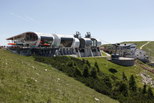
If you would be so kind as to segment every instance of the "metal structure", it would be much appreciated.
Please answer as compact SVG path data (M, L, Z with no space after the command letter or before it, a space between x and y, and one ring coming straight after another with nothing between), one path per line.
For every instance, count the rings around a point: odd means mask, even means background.
M6 40L10 41L9 45L11 45L8 49L19 54L26 55L34 55L47 56L66 55L75 55L79 57L86 57L97 56L101 56L101 54L99 48L101 44L101 41L94 38L91 38L91 34L88 31L85 37L86 38L82 38L80 33L78 31L74 36L72 35L51 34L48 34L33 32L25 32L23 33L9 38Z
M144 62L149 62L149 57L145 51L143 50L137 49L137 46L135 44L131 43L127 44L126 43L124 44L113 44L113 48L114 46L113 51L113 55L116 55L120 57L133 58L138 59Z

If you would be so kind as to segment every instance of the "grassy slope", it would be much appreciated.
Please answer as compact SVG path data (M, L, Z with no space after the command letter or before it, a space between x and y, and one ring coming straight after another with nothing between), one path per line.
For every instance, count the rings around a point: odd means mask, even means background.
M148 41L129 41L127 42L121 42L124 43L133 43L137 45L137 48L139 48Z
M94 58L85 58L88 59L91 63L95 63L93 62L97 61L99 66L103 72L108 73L108 74L117 76L118 78L122 78L121 75L122 77L122 72L125 72L126 75L129 76L132 74L135 76L136 76L137 81L139 86L143 86L142 81L141 83L142 79L140 75L141 73L145 73L149 75L154 79L154 74L151 73L147 71L142 69L139 65L137 65L130 67L126 67L117 65L110 62L106 61L106 59L102 58L92 59ZM143 51L144 49L149 55L150 53L151 58L149 59L152 59L154 62L154 41L151 42L147 45L143 47ZM124 43L133 43L137 45L137 48L139 48L144 44L148 42L146 41L131 41L127 42L121 42ZM118 72L114 74L110 72L109 71L110 68L116 69L117 71Z
M96 102L95 98L99 98L99 103L116 103L118 102L108 97L98 93L95 91L87 87L81 83L69 77L55 69L54 69L49 66L48 65L36 62L31 57L27 57L16 55L4 50L0 50L0 99L0 103L46 103L50 101L50 99L52 103L94 103Z
M143 50L147 51L147 52L151 57L151 58L154 63L154 41L151 42L147 45L143 47Z
M110 75L114 75L119 78L122 78L122 73L125 72L126 76L129 77L133 74L136 78L137 83L139 87L142 87L143 86L142 81L142 79L140 75L141 73L145 73L149 75L154 79L154 74L151 74L153 73L147 71L143 69L138 65L136 64L135 66L127 67L118 65L108 61L104 58L84 58L94 65L95 62L97 62L99 66L101 71L105 73ZM114 73L110 72L109 69L114 69L118 72ZM145 66L147 66L146 64Z

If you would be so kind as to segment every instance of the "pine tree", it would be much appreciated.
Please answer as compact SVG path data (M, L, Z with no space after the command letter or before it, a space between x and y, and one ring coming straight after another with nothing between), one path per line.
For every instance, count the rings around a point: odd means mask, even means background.
M89 77L89 73L88 66L86 64L84 67L83 76L85 77Z
M82 63L85 64L86 63L84 58L83 60L82 58Z
M112 88L112 84L111 80L107 75L104 79L104 82L108 88L109 87L111 90Z
M74 62L73 61L69 61L71 62L68 62L67 66L72 67L74 66Z
M82 62L85 63L85 59L82 59Z
M128 96L128 87L126 83L125 82L121 82L119 87L119 91L123 94L121 95Z
M87 63L88 67L92 67L91 66L88 60L86 60L86 65Z
M75 63L72 65L76 67L77 65L74 61L73 63Z
M153 98L153 92L151 88L152 87L149 87L147 92L148 96L148 98Z
M93 78L97 78L97 72L95 67L93 67L91 71L91 73L90 73Z
M97 62L95 62L94 66L96 67L98 73L99 71L100 73L100 70Z
M147 86L148 85L144 84L142 92L144 94L148 93L147 92L146 88Z
M129 89L132 91L136 92L137 90L136 82L134 76L132 74L129 80Z
M123 71L122 80L127 81L127 78L124 72Z
M74 75L75 77L80 76L82 76L81 72L76 66L75 69Z

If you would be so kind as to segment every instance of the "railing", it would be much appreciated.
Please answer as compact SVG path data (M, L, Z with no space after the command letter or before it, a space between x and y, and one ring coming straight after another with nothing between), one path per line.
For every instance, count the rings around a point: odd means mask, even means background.
M140 67L154 74L154 69L150 67L146 67L146 66L140 63L136 62Z

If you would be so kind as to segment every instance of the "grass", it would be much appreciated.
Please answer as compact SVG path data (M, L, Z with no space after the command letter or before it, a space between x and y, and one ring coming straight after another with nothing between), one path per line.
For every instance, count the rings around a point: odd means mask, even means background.
M154 41L151 42L147 45L143 47L143 51L144 50L152 57L150 58L154 63Z
M100 70L106 74L111 75L113 75L120 79L122 79L122 73L124 72L128 78L129 77L132 75L134 75L136 79L137 83L137 84L139 87L143 87L142 79L140 75L142 73L147 73L145 74L150 75L154 80L154 74L151 74L153 73L147 71L143 69L138 65L137 64L133 66L127 67L118 65L108 61L108 60L105 59L107 58L83 58L89 61L93 66L95 62L97 62L100 69ZM147 66L146 64L143 65Z
M124 102L131 103L137 103L135 102L141 103L141 101L147 102L148 103L152 102L153 103L153 101L151 98L149 101L145 100L150 98L146 95L142 93L143 85L142 80L141 73L143 73L149 77L154 77L154 73L153 75L151 72L144 70L142 66L145 66L150 67L138 60L136 61L136 65L131 67L126 67L118 65L115 64L108 61L104 58L100 57L82 58L75 58L67 56L60 56L52 58L48 57L44 57L34 56L35 60L40 62L45 63L52 66L70 76L90 87L103 94L105 94L120 101L122 103L126 103ZM133 92L129 89L127 92L127 88L132 87L129 85L129 81L127 81L132 75L136 78L135 79L137 86L137 92ZM126 81L123 80L122 77L123 71L127 77ZM147 86L147 87L151 86L150 81L149 83ZM140 100L136 100L142 97L146 97L141 99ZM124 92L121 91L122 88L126 91ZM128 92L128 96L124 95L125 93L127 94ZM125 90L123 86L124 85L126 86ZM99 66L99 70L97 67ZM95 73L93 72L91 71L95 71ZM95 63L95 68L94 66ZM87 69L88 66L88 71ZM94 67L95 69L92 68Z
M63 73L55 69L48 65L34 61L34 58L30 57L18 56L20 55L13 54L8 51L0 49L0 99L0 103L118 103L118 101L116 101L91 89L87 87L83 84L77 81L72 78L67 76ZM92 60L88 59L92 62L94 60L90 59ZM99 64L101 65L99 66L103 65L105 64ZM104 70L103 67L102 70ZM96 100L99 99L98 101Z
M102 52L102 56L107 56L105 52Z
M124 43L133 43L137 45L137 48L139 48L144 44L149 41L129 41L127 42L121 42Z

